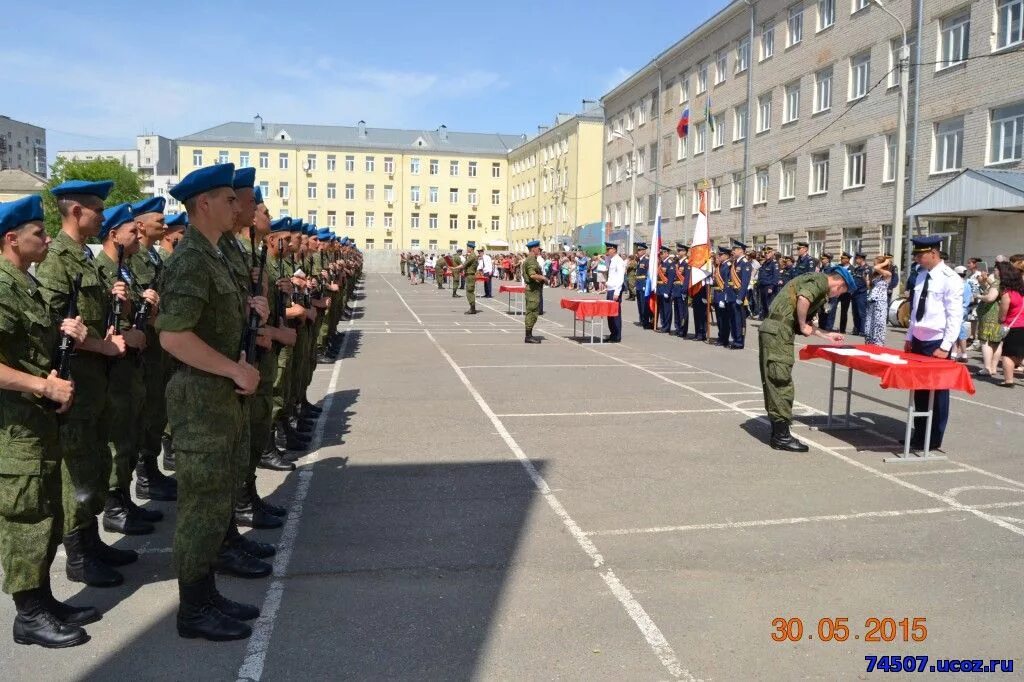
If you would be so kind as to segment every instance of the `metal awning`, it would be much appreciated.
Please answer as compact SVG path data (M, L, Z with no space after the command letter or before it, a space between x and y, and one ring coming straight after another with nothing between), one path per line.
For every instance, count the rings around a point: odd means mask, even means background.
M1024 171L980 170L966 169L939 188L910 207L906 213L909 218L932 216L966 217L1005 213L1024 213Z
M498 239L499 240L492 240L486 243L490 247L508 247L509 245L507 241Z

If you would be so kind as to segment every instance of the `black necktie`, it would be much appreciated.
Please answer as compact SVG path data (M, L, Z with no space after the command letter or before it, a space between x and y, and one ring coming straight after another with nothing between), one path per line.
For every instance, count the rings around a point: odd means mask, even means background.
M918 323L924 318L926 303L928 292L928 286L930 278L930 273L927 273L919 297L918 305L915 314L915 319Z

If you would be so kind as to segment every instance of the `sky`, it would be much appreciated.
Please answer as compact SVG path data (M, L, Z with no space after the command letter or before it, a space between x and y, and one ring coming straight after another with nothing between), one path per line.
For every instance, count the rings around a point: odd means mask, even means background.
M61 150L132 148L136 134L153 133L175 138L229 121L250 121L258 112L267 122L351 125L362 119L371 127L435 129L443 123L451 130L516 134L535 132L537 125L549 124L558 112L578 112L583 99L596 99L727 4L727 0L652 0L628 7L623 2L531 0L510 3L481 0L450 0L437 4L396 0L371 2L294 0L258 3L216 0L145 3L112 0L84 5L57 0L50 3L9 3L5 10L5 38L0 44L0 113L46 128L49 161Z

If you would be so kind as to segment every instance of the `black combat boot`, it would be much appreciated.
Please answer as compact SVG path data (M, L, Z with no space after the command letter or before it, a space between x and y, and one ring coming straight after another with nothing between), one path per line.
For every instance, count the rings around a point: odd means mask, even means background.
M161 438L163 462L163 467L169 471L176 470L175 455L171 438L166 435Z
M263 452L257 465L258 468L277 471L293 471L295 468L295 464L287 459L274 447Z
M526 333L525 340L524 342L528 344L540 344L541 340L537 337L532 336L532 331Z
M266 559L276 555L276 548L272 544L260 542L246 537L240 534L237 526L232 519L226 536L225 543L238 548L250 555L259 559Z
M106 531L129 535L142 535L152 533L155 529L151 523L144 521L131 511L127 503L126 497L122 491L112 489L108 494L103 516L103 526Z
M473 315L477 314L476 308L475 307L475 303L471 303L470 305L470 309L469 310L464 312L465 315Z
M806 452L810 449L807 445L792 436L789 423L782 421L772 421L772 431L770 441L770 447L777 450L793 452Z
M271 573L272 569L269 564L247 553L234 543L225 540L214 562L214 569L219 572L247 579L252 579L266 577Z
M311 404L306 399L302 400L300 405L301 413L305 416L307 415L318 416L322 414L324 408Z
M200 638L212 641L228 641L247 638L251 635L251 628L246 624L223 613L213 604L210 593L210 581L204 578L191 584L178 580L180 602L177 614L177 628L179 636L185 638Z
M268 502L259 496L254 491L253 496L254 503L261 508L267 513L280 518L286 517L288 512L286 508Z
M269 514L253 503L252 490L248 484L243 484L234 508L234 518L237 525L241 527L250 527L260 529L273 529L281 527L283 523L280 518Z
M67 556L66 565L66 574L69 581L83 583L95 587L114 587L122 584L124 580L121 574L101 561L89 548L86 529L81 529L68 534L64 538L64 543Z
M136 466L136 483L135 490L137 498L141 500L172 501L177 500L177 483L175 479L162 473L157 463L157 454L143 451Z
M304 419L300 418L294 418L294 422L289 422L289 425L295 434L302 436L311 440L313 436L309 435L313 430L314 426L315 425Z
M108 566L117 567L128 565L137 561L139 557L137 551L119 549L108 545L99 537L98 524L94 523L82 531L85 537L86 552Z
M76 625L64 623L47 608L46 596L42 588L31 589L12 594L17 612L13 627L13 638L15 643L26 645L39 645L45 648L64 648L78 646L88 641L89 637L84 629Z
M290 429L283 420L275 426L275 446L282 447L294 451L299 451L306 450L311 440Z
M207 578L209 595L211 604L224 615L239 621L253 620L259 617L260 613L260 609L256 606L235 602L227 598L220 594L216 587L215 574L211 572Z
M83 626L101 620L102 616L96 608L90 606L78 607L58 601L53 595L49 575L46 575L44 584L40 588L43 594L43 598L46 609L66 625Z
M153 523L163 520L164 516L163 512L158 509L149 509L142 507L135 503L127 492L123 492L123 498L129 510L129 515L146 522Z

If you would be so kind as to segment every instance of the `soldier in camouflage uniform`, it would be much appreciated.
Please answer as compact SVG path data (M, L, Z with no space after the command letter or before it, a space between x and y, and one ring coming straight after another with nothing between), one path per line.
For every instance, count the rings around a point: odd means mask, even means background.
M529 254L523 265L523 275L526 286L525 299L525 343L534 344L540 343L541 339L533 336L532 332L538 317L541 297L546 278L541 269L537 259L541 251L540 243L537 239L527 243Z
M475 251L476 247L475 241L469 241L467 244L467 256L462 266L462 270L466 280L466 297L470 307L466 314L474 315L478 312L475 306L476 294L475 290L476 286L476 278L478 266L478 258Z
M57 601L52 593L49 571L62 537L59 427L57 413L67 413L74 396L74 385L51 370L51 352L57 347L59 333L52 321L66 314L48 307L35 280L28 272L29 266L46 258L50 239L45 232L41 197L35 195L0 205L0 383L0 438L4 445L0 453L0 564L3 570L3 591L12 595L17 611L13 627L14 642L21 644L37 644L47 648L63 648L84 644L89 638L81 626L101 619L99 612L93 607L74 607ZM67 335L72 345L84 341L88 332L80 317L60 321L59 334Z
M278 227L284 250L276 256L271 267L276 276L279 271L287 280L287 287L290 291L285 312L285 322L294 333L295 337L293 342L280 348L278 355L278 370L274 384L274 405L272 419L274 426L276 444L289 450L304 450L309 445L311 438L295 430L290 422L294 411L293 390L296 367L295 357L298 352L299 328L306 315L306 311L299 301L297 279L292 279L297 268L294 257L301 243L301 221L289 218L284 224Z
M138 559L137 552L109 547L99 538L97 516L104 509L112 456L106 443L108 424L106 405L108 359L123 355L127 348L123 337L114 335L105 325L111 294L126 300L127 286L119 282L111 288L104 287L91 250L85 245L86 239L98 236L103 220L103 201L114 183L70 180L49 190L56 198L61 220L61 230L51 243L48 256L36 269L41 294L52 310L66 311L74 277L83 276L78 298L78 310L88 330L87 339L79 345L71 371L77 398L68 411L59 417L62 454L62 497L64 541L67 555L66 573L69 580L97 587L110 587L122 584L123 576L112 567L130 564Z
M458 291L460 287L461 277L459 273L459 266L461 266L463 262L461 255L462 250L458 248L452 258L453 267L450 268L452 284L452 297L458 297Z
M287 384L288 363L298 335L289 323L287 313L291 303L292 284L285 274L287 266L286 258L290 232L291 219L286 217L268 223L264 242L268 252L266 271L267 281L273 283L273 296L270 307L271 317L263 331L271 340L271 355L273 365L269 387L264 388L264 376L261 370L261 384L256 395L262 395L265 389L268 411L267 417L270 427L267 443L257 465L261 468L275 470L294 470L294 465L284 448L287 440L277 423L283 407L284 398L274 394ZM257 211L258 232L262 231L261 214L265 213L265 205L259 204Z
M166 264L164 288L157 326L162 347L177 359L178 366L167 387L168 417L178 457L178 514L174 545L174 563L178 578L180 605L176 618L179 636L220 641L249 637L251 629L242 621L258 617L258 608L229 601L216 590L214 571L232 516L233 501L240 477L239 447L248 428L242 406L245 396L253 395L260 381L259 372L239 350L249 306L265 321L268 310L258 298L247 296L220 245L233 228L239 211L233 186L234 165L220 164L192 171L171 190L172 195L187 206L191 226Z
M157 253L162 263L170 257L181 238L188 223L187 214L184 212L167 215L164 222L165 231L157 249ZM161 447L164 468L172 472L176 467L172 441L166 418L166 404L164 400ZM173 358L160 348L162 358L163 392L175 368ZM155 345L159 348L158 340ZM161 264L161 278L163 273ZM175 496L176 494L176 480L175 482Z
M810 273L797 276L788 282L775 297L766 318L759 329L759 361L766 410L772 427L770 446L774 449L795 452L806 452L809 447L791 435L792 409L795 393L792 378L792 369L794 362L794 337L797 332L805 336L818 336L834 343L843 343L842 334L821 331L810 322L831 297L840 295L853 285L852 279L846 269L839 269L834 274Z

